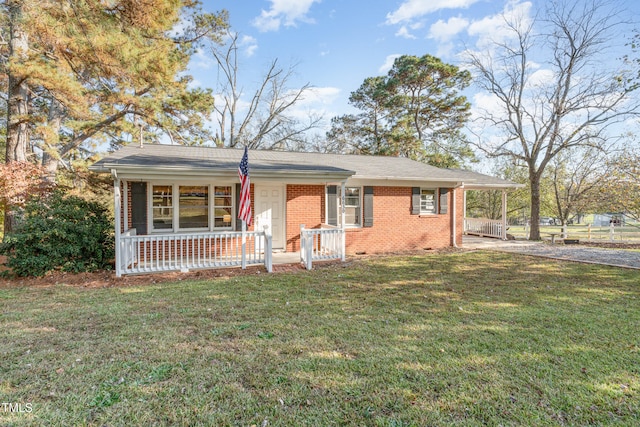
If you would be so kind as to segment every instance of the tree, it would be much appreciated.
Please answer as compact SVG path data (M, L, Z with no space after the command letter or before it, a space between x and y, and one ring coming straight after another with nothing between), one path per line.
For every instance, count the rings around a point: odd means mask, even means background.
M544 2L546 10L534 19L503 16L505 29L498 34L508 33L509 37L493 42L493 49L486 53L468 51L469 64L476 74L476 83L493 97L492 110L486 109L480 113L488 138L482 138L475 146L492 156L506 156L526 164L531 192L531 239L540 240L539 222L541 203L541 181L547 167L554 158L575 147L600 145L610 138L608 131L613 125L638 113L638 102L630 96L639 86L627 78L619 63L613 60L610 53L615 35L623 23L607 3L597 1L561 2ZM500 140L494 144L487 143L492 139Z
M218 101L215 110L220 132L216 137L216 145L233 147L245 145L252 149L260 148L269 149L294 149L304 144L304 135L309 131L319 127L322 117L309 115L306 122L296 118L291 112L294 106L300 102L311 89L310 85L306 84L297 89L289 89L288 84L294 72L294 67L287 70L280 68L276 58L272 61L253 94L247 107L241 106L244 91L239 81L238 44L239 33L227 31L227 43L225 49L221 50L214 45L211 52L216 61L220 75L218 82Z
M216 15L199 13L197 1L149 0L144 2L120 1L101 2L87 1L8 0L1 5L7 12L9 48L2 64L3 74L7 76L8 110L7 161L26 160L36 150L42 153L41 161L52 178L59 164L79 149L92 150L90 145L108 141L114 146L130 140L142 127L148 139L158 139L161 134L183 143L197 143L203 140L202 124L214 106L211 91L188 88L191 78L183 74L197 41L208 35L211 39L226 26L226 12ZM180 21L186 29L178 33L173 30Z
M555 216L560 219L562 225L567 224L572 217L581 215L589 211L593 212L597 210L600 186L610 173L606 151L589 147L578 149L568 150L557 155L550 164L555 205Z
M611 158L608 164L609 172L605 179L601 180L601 186L599 186L599 199L601 203L601 211L606 212L622 212L640 222L640 149L635 148L625 150L617 156Z
M0 81L7 94L7 115L6 162L29 161L42 164L48 179L53 182L60 163L68 166L73 158L91 156L97 146L109 142L113 148L144 133L144 139L155 141L163 137L185 144L200 143L211 138L203 125L213 108L213 96L210 90L193 89L188 86L192 78L184 74L190 57L199 41L206 36L212 40L227 26L226 12L215 14L201 14L196 0L147 0L140 2L125 0L102 1L78 0L5 0L0 5L3 11L3 35L7 41L0 65L4 79ZM5 215L5 230L11 227L13 215Z
M458 166L463 159L470 158L472 154L461 131L469 116L470 105L465 97L458 93L470 84L470 73L452 65L444 63L439 59L430 55L419 57L405 55L396 59L387 76L369 77L350 97L348 102L362 112L355 115L347 115L332 119L332 128L327 134L327 142L350 152L407 157L440 166Z

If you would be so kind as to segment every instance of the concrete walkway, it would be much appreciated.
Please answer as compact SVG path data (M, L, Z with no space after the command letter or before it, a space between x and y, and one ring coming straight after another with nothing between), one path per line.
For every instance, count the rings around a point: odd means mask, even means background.
M552 245L547 243L518 240L514 241L502 241L497 239L483 238L472 236L464 236L463 241L463 248L470 249L483 249L524 254L562 260L599 264L625 268L640 269L640 251L589 247L578 245L570 245L558 244Z

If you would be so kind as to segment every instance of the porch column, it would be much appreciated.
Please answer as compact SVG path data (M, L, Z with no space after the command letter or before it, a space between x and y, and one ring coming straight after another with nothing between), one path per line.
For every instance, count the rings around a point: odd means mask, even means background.
M467 227L466 223L467 223L466 213L467 207L467 199L466 194L467 196L467 191L468 190L464 189L464 185L460 188L462 188L463 194L463 206L462 210L463 216L463 231L462 229L463 234L466 234Z
M501 236L502 240L507 240L507 193L505 189L503 189L502 192L502 225Z
M112 174L114 178L114 205L115 213L114 211L115 223L115 263L116 277L121 277L121 267L122 269L121 254L120 242L121 232L121 195L120 186L121 182L116 173L115 170L112 170Z
M128 230L129 216L129 212L128 214L129 209L128 196L129 192L128 185L128 181L122 179L122 186L123 190L122 195L123 219L123 230L126 231Z
M341 253L341 261L345 262L346 256L346 235L345 231L346 213L345 203L346 191L346 183L344 180L341 184L341 229L342 239L341 246L342 244Z

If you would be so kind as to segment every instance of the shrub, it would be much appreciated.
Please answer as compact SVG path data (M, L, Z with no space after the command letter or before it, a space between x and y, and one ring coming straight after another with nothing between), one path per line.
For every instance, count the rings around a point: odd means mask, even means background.
M4 242L0 246L0 253L7 255L7 265L16 276L41 276L50 271L57 270L72 272L93 271L108 268L114 255L114 246L112 233L113 227L106 209L99 203L87 201L75 196L65 196L61 191L56 191L49 195L30 200L20 212L15 230L5 236Z

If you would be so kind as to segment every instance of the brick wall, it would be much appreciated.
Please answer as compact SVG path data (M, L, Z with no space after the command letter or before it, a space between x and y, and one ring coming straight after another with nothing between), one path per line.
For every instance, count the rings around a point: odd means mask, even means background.
M452 222L450 214L436 215L411 215L411 187L375 187L373 201L374 222L372 227L366 227L347 229L347 253L379 253L431 248L433 249L451 246ZM309 228L316 228L324 221L325 209L325 187L313 185L287 185L287 251L299 251L299 226L302 222ZM463 190L456 190L456 236L457 244L462 245L463 217ZM448 212L453 212L453 191L449 191Z
M287 241L286 246L287 251L294 252L300 250L300 225L304 223L306 228L319 228L325 219L325 185L287 185L286 194L286 237Z

